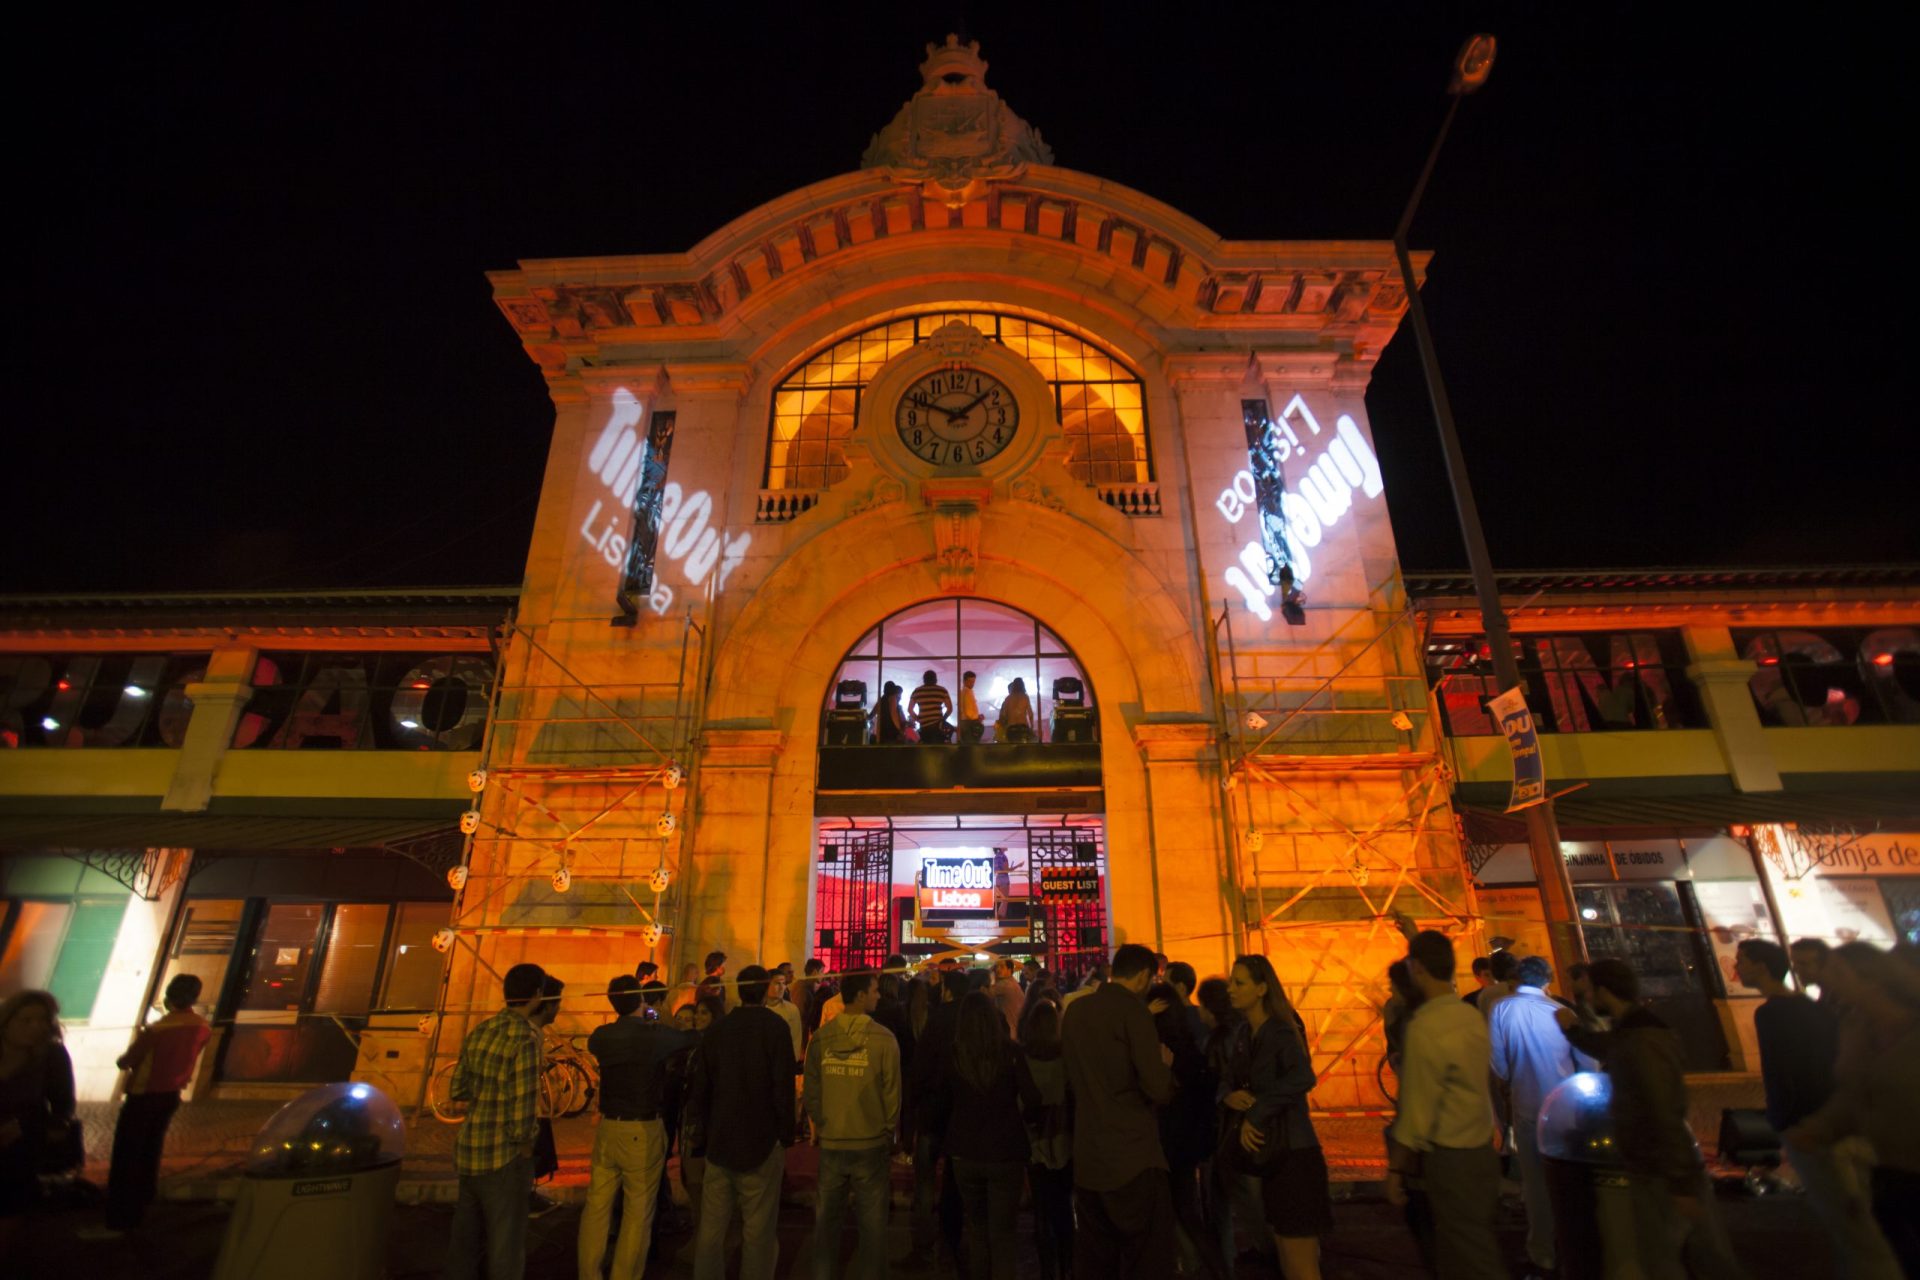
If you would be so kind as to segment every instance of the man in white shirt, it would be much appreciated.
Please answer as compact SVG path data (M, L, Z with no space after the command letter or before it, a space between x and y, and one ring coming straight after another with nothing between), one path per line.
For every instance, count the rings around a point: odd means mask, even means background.
M1492 1070L1510 1094L1515 1157L1519 1166L1528 1224L1527 1251L1532 1266L1544 1274L1554 1273L1554 1229L1551 1199L1537 1141L1536 1122L1544 1096L1581 1068L1556 1019L1562 1006L1546 994L1552 968L1544 958L1532 956L1519 960L1516 991L1497 1002L1489 1018Z
M1441 1280L1504 1280L1508 1273L1493 1229L1499 1196L1499 1160L1493 1148L1494 1126L1488 1087L1489 1041L1484 1017L1453 993L1454 948L1447 936L1429 929L1411 939L1406 968L1425 999L1410 1019L1403 1058L1397 1118L1392 1126L1387 1196L1398 1207L1407 1203L1406 1179L1413 1173L1424 1179L1433 1217L1435 1268Z
M791 980L791 962L778 967L772 971L764 1002L766 1007L779 1015L787 1023L791 1036L796 1064L804 1059L802 1024L802 1018L799 1010L787 996L788 984Z
M959 700L958 717L961 742L979 743L984 735L984 721L975 690L976 672L966 670L963 674Z

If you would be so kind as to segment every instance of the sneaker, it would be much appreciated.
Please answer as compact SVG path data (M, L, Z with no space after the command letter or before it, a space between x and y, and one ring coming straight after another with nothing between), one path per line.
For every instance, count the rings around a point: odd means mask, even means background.
M529 1219L537 1219L560 1208L560 1203L536 1191L531 1191L529 1195Z
M103 1225L80 1228L75 1234L77 1239L89 1242L96 1242L124 1239L126 1232L122 1230Z

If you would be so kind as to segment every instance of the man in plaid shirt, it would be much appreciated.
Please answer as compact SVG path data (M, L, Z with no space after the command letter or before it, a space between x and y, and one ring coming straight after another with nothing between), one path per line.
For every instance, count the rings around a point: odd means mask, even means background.
M532 1188L532 1149L536 1130L535 1109L541 1062L541 1033L527 1017L539 1003L547 976L538 965L522 964L509 969L503 981L506 1008L477 1026L466 1038L451 1080L450 1098L470 1104L454 1144L458 1197L444 1275L450 1280L518 1279L524 1274L527 1207Z

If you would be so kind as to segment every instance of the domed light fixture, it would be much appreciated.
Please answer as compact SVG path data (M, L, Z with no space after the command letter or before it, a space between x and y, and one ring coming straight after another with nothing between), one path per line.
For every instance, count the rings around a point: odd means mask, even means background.
M662 775L661 781L664 788L668 790L675 790L683 783L685 775L681 767L675 762L670 761Z
M1249 731L1258 732L1265 729L1268 725L1266 718L1256 711L1249 711L1245 718L1245 725Z
M1482 33L1469 37L1456 55L1448 88L1449 94L1460 95L1471 94L1484 86L1490 76L1497 50L1497 41L1493 35Z
M649 949L658 945L664 936L664 929L657 923L650 923L642 929L640 936L643 942Z
M436 951L444 953L451 951L455 943L456 934L452 928L448 927L437 930L432 939L432 945Z
M651 890L657 894L665 892L671 883L673 874L669 868L662 866L654 870L649 877L648 884Z
M1243 845L1248 853L1257 853L1261 851L1264 845L1264 833L1258 829L1250 826L1243 837Z
M487 770L477 769L467 773L467 784L471 792L478 793L484 790L488 780Z
M460 830L464 834L475 834L481 822L481 813L476 809L470 809L462 813L459 823Z
M463 890L469 880L469 868L464 865L456 865L448 870L446 877L449 887L456 892Z
M663 813L657 820L655 826L657 834L663 838L671 836L677 828L677 821L671 813Z
M571 886L572 878L570 869L563 865L553 872L551 878L552 887L556 893L564 894L568 892Z

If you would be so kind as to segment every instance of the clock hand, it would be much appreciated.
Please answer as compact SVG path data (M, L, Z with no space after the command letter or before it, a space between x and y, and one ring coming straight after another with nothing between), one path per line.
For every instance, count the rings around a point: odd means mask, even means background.
M977 406L991 394L993 387L977 396L962 409L955 411L942 408L942 412L946 414L950 422L968 416L972 409Z

